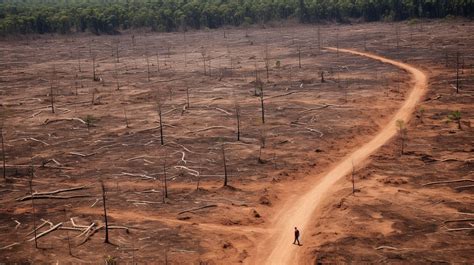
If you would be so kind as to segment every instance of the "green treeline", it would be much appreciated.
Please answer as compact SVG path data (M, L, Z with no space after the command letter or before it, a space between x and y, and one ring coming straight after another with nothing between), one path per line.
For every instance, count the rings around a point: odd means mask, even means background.
M184 27L190 27L198 29L203 27L216 28L225 25L232 25L236 26L292 18L296 18L305 23L316 22L322 20L344 21L351 18L362 19L366 21L372 21L385 20L394 21L412 18L441 18L449 15L458 16L472 17L474 12L474 0L0 0L0 34L31 33L47 33L56 32L61 33L90 31L97 34L105 33L112 34L122 29L146 27L156 31L174 31Z

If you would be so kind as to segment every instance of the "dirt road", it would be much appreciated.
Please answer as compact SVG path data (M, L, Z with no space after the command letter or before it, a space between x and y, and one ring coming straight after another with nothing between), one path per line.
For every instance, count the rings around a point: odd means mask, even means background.
M425 92L427 87L427 76L420 70L407 64L375 55L346 49L339 49L339 52L349 53L355 55L366 57L396 66L409 72L412 76L413 87L408 96L400 108L386 126L380 130L376 136L368 142L348 155L321 178L314 185L309 191L295 200L289 201L284 205L276 216L275 222L271 224L271 230L275 232L259 244L259 245L251 259L249 260L249 264L299 264L298 252L304 248L292 245L293 239L293 227L297 226L302 232L302 242L304 245L307 224L308 225L316 210L334 189L337 181L351 172L352 165L356 166L361 164L374 152L394 136L397 132L396 121L401 120L407 122L417 103L421 98ZM326 48L335 52L336 48Z

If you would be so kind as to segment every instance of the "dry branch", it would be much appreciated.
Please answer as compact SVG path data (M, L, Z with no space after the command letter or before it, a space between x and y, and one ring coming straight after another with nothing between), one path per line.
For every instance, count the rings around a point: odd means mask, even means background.
M87 123L83 120L79 118L59 118L61 119L57 119L49 120L51 119L46 119L43 124L47 125L51 123L62 121L78 121L85 125L87 125Z
M57 229L61 226L62 226L62 223L59 223L53 226L49 229L41 233L36 236L36 239L38 239ZM35 237L32 238L27 241L31 241L35 240Z
M17 242L15 243L13 243L11 244L0 248L0 250L3 250L8 249L12 247L21 244Z
M31 235L32 234L36 231L40 229L47 224L49 223L51 223L45 220L43 220L43 223L34 229L34 230L27 234L27 236Z
M287 96L293 94L301 92L299 91L293 91L291 92L290 92L283 94L271 96L266 98L266 100L275 98Z
M83 157L87 157L97 154L97 153L84 154L77 152L69 152L69 154L74 155L80 156Z
M380 246L374 249L378 250L383 249L397 250L399 249L394 247L388 246Z
M56 194L64 192L80 190L89 188L86 186L82 186L78 187L64 189L60 189L48 192L36 192L32 194L34 195L29 195L15 199L18 201L23 201L28 200L32 198L32 196L35 198L52 198L61 199L72 198L75 196L48 196L51 195ZM77 196L81 196L85 197L90 195L75 195Z
M201 129L194 131L188 132L191 133L196 133L210 130L219 129L224 129L233 130L233 129L228 127L222 126L213 126L209 127Z
M461 231L470 230L474 230L474 227L469 227L467 228L455 228L449 229L448 227L447 231L451 232L456 231Z
M156 180L156 179L157 178L153 177L143 174L138 174L132 173L122 172L121 174L126 176L139 177L147 179L151 179Z
M456 190L460 190L465 189L474 188L474 185L465 185L463 186L455 187Z
M456 219L452 220L448 220L444 221L444 223L459 222L467 222L474 221L474 219Z
M323 137L324 134L320 131L315 129L309 128L305 128L311 132L315 132L321 134L319 136L320 138Z
M176 166L173 168L178 169L184 169L188 171L189 173L190 174L194 176L199 176L200 173L197 171L184 166Z
M221 108L215 107L215 109L224 113L227 115L230 115L233 114Z
M41 143L47 146L49 146L49 144L43 141L39 140L35 138L29 137L31 138L27 138L33 141Z
M162 202L147 201L137 200L133 200L130 199L126 201L129 202L136 203L147 204L161 204ZM110 229L110 226L109 227Z
M458 180L442 181L432 182L421 185L423 186L427 186L431 185L444 184L452 183L465 182L474 182L474 180L468 179L460 179Z
M215 204L210 204L212 205L207 205L200 207L190 209L179 212L178 215L181 214L188 212L196 211L199 210L207 208L217 207L217 205Z

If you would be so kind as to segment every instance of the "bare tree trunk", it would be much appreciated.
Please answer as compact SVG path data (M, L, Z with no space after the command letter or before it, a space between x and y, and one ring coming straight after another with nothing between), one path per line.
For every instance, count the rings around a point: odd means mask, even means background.
M36 222L35 209L33 191L32 186L32 182L34 174L34 170L33 166L31 166L30 173L31 174L29 182L30 194L31 196L32 208L33 226L34 234L35 248L38 248L37 239L36 226Z
M106 192L105 187L103 181L101 181L102 194L103 200L103 209L104 213L105 229L105 239L104 243L111 243L109 242L108 231L108 221L106 207Z
M188 109L190 107L189 94L189 87L186 87L186 93L187 99L186 104Z
M150 79L150 67L148 55L146 55L147 69L147 80L149 83Z
M265 117L264 102L264 95L263 88L262 86L260 95L261 105L261 112L262 122L264 125L265 121Z
M301 48L302 47L298 46L298 56L299 64L299 68L301 68Z
M237 141L240 141L240 107L237 103L235 107L236 114L237 130Z
M115 69L116 85L116 89L117 91L120 90L119 79L117 64L117 61L115 64Z
M93 81L97 81L96 72L96 66L95 61L96 59L94 55L92 58L93 62L93 66L92 64L93 70Z
M126 110L124 107L124 115L126 124L126 128L129 128L129 124Z
M160 72L159 60L159 56L158 52L156 52L156 56L157 66L157 71Z
M227 169L225 153L225 147L223 143L222 146L222 150L223 158L224 174L224 185L222 186L227 186L228 177L227 173Z
M53 71L50 83L50 101L52 113L55 113L54 102L54 96L53 85L55 78L56 73L55 73L56 71L54 65L53 67Z
M160 132L160 137L161 145L164 145L163 127L162 118L162 110L161 103L159 103L158 112L159 112L159 116Z
M5 151L4 140L3 127L3 123L0 128L0 134L2 150L2 154L3 168L3 177L6 182L6 158Z
M352 194L356 193L355 192L355 170L353 160L352 162Z
M460 86L459 77L459 51L456 54L456 93L459 93L459 84Z
M320 26L318 23L318 28L317 32L318 38L318 49L320 53L321 50L321 41L320 30Z

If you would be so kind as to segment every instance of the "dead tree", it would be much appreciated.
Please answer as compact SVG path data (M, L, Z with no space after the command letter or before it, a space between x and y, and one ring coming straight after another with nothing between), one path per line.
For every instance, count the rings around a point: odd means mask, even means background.
M405 122L402 120L397 120L396 123L398 129L400 142L401 144L401 155L405 154L404 153L405 142L406 138L407 130L405 126Z
M355 169L353 161L351 161L352 165L352 194L355 194Z
M117 60L115 63L115 71L116 85L116 89L117 91L120 90L119 77L117 65Z
M159 73L160 72L159 59L159 55L158 50L155 55L156 55L157 67L157 72Z
M459 79L459 60L460 54L458 50L456 53L456 93L459 93L459 88L460 84Z
M186 105L189 110L190 105L189 94L189 87L186 87L186 98L187 96L186 101Z
M262 159L262 150L265 148L266 144L266 129L264 125L262 125L260 129L260 136L259 134L260 146L259 151L258 162L262 164L266 162Z
M108 222L106 206L106 191L105 186L102 180L100 182L102 190L103 206L104 215L105 229L105 238L104 243L110 243L109 241L108 226Z
M321 51L321 40L320 29L320 25L318 24L317 34L318 40L318 50Z
M241 109L239 103L236 101L234 105L235 107L236 118L237 132L237 141L240 141L240 123L241 113Z
M93 81L98 81L98 79L96 75L96 62L95 64L96 58L94 54L92 57L92 61L93 77Z
M55 80L56 76L56 70L54 65L53 64L53 69L52 76L50 82L50 102L52 113L55 113L54 102L54 95L53 84Z
M129 128L129 124L126 110L124 107L124 116L126 124L126 128Z
M203 65L204 75L207 75L206 68L206 50L203 46L201 52L201 53L203 61Z
M32 183L34 175L34 170L33 166L31 166L30 171L30 176L29 185L31 198L32 208L33 226L34 234L35 248L38 248L37 240L37 236L36 231L37 231L36 226L36 220L35 211L34 198L33 194Z
M264 55L265 67L266 71L266 75L267 83L269 82L269 75L270 61L269 54L268 45L267 43L265 44Z
M399 49L399 45L400 33L400 28L398 24L395 27L396 43L396 48Z
M264 93L263 86L264 85L260 86L260 93L261 109L261 114L262 122L264 125L265 121L265 117L264 100Z
M301 68L301 47L302 46L298 45L298 56L299 64L299 68Z
M224 175L224 185L223 185L224 187L227 186L228 179L227 170L226 160L225 151L225 147L223 143L222 145L222 151L223 159Z
M159 118L159 122L160 126L159 125L160 133L160 139L161 145L164 145L163 125L162 118L162 101L160 97L161 96L158 96L157 103L157 109Z
M0 135L2 151L2 155L3 169L2 168L3 173L3 177L6 182L6 158L4 142L3 123L3 119L0 124Z
M321 83L324 83L325 82L324 75L324 71L321 71Z

